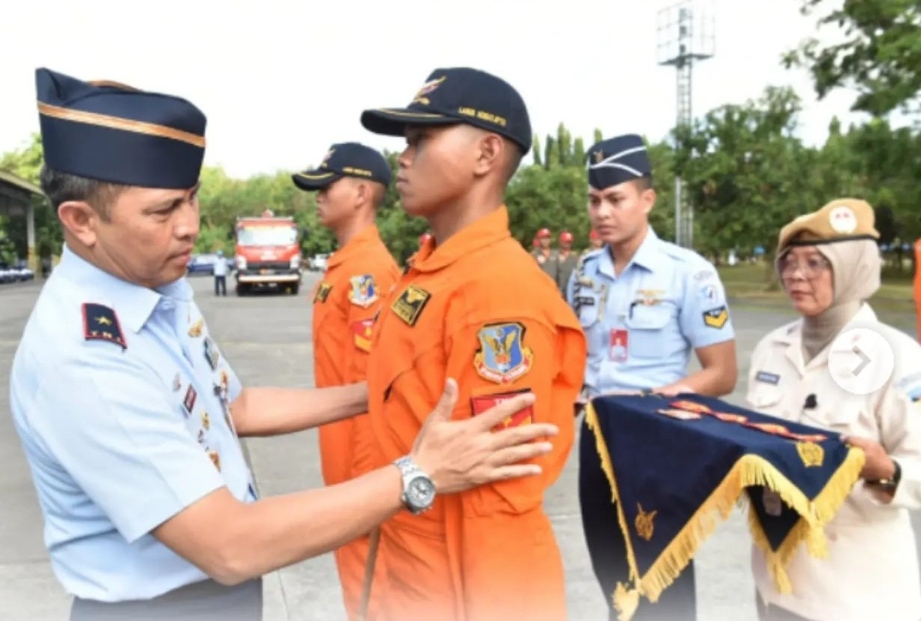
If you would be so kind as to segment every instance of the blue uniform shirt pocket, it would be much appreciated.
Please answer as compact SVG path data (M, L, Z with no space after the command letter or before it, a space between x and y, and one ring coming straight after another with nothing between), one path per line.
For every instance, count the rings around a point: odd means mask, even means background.
M626 323L629 333L629 357L640 359L654 359L668 356L668 344L666 340L668 336L667 326L674 320L674 310L672 306L665 304L650 305L636 304L631 310L627 318Z

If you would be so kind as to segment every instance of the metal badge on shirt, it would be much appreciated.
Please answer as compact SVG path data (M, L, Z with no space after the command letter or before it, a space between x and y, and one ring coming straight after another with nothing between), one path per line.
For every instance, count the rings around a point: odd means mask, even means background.
M207 336L204 341L204 354L207 362L212 370L216 370L220 357L216 344L210 336Z

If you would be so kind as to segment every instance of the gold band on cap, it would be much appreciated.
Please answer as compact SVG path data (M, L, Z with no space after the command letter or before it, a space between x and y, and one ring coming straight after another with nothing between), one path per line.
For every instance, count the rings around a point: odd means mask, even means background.
M118 88L118 89L136 92L144 92L139 89L135 87L118 82L109 80L95 80L87 82L92 86Z
M294 174L297 176L309 180L320 180L328 178L334 176L335 173L330 172L316 175L312 174L308 174L305 172L299 172Z
M131 120L103 114L69 109L38 102L38 111L43 115L68 121L82 123L180 141L201 148L205 148L205 137L166 126L141 121Z

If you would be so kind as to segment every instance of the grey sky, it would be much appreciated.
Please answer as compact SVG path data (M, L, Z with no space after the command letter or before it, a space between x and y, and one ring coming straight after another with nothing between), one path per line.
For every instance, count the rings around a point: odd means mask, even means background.
M656 13L675 2L664 0L351 0L160 0L153 2L90 0L0 0L0 153L21 146L38 127L34 95L34 68L43 66L84 79L112 79L141 88L184 96L202 108L208 117L207 164L220 164L233 176L302 168L319 160L332 142L356 140L378 148L399 149L403 140L372 135L360 127L359 116L365 107L406 105L432 69L445 66L474 66L502 76L519 89L528 103L536 134L552 133L560 121L588 141L595 126L608 136L635 131L659 140L673 126L675 114L675 71L656 64ZM815 31L814 19L799 16L800 0L715 0L717 55L694 70L694 107L697 112L759 96L766 85L794 85L804 100L800 134L809 144L824 141L830 117L859 118L847 113L851 93L839 93L818 104L806 72L785 71L779 64L781 54Z

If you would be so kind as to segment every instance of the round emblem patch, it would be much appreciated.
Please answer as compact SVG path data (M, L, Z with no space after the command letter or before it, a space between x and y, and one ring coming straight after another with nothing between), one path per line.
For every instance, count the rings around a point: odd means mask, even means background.
M832 209L829 218L832 229L838 233L845 234L853 233L857 228L857 222L855 213L850 207L844 206L839 206Z

